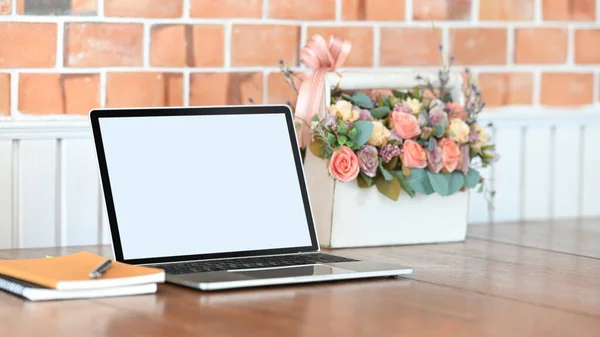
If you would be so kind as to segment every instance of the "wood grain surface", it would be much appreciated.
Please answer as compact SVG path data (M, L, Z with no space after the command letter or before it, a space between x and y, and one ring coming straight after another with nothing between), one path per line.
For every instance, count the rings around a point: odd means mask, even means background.
M160 286L157 295L39 303L27 302L9 294L0 292L0 336L180 336L216 335L223 336L437 336L600 336L600 219L580 221L513 223L470 227L467 242L447 244L334 250L334 254L358 258L393 262L414 267L416 272L407 278L371 280L263 288L208 293L166 284ZM82 247L15 250L0 250L0 259L32 258L66 254L85 250L111 257L112 252L109 246L88 246Z

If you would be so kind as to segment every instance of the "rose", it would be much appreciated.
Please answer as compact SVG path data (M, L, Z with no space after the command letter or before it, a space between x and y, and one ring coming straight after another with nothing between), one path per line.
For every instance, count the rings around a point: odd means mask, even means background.
M429 116L430 124L433 126L446 122L446 126L447 124L448 118L446 113L442 108L438 107L433 107L429 112Z
M459 163L460 159L460 150L457 144L451 139L447 138L444 138L439 141L438 145L441 149L442 153L442 159L443 167L446 171L450 172L454 171L457 167Z
M406 140L403 146L403 150L402 163L404 167L413 168L425 168L427 165L427 159L426 152L420 144L415 141L411 140Z
M373 117L369 110L363 109L362 108L359 112L359 120L366 121L373 121Z
M359 173L359 162L358 158L354 152L349 148L343 145L339 151L334 151L329 163L329 172L334 178L343 182L347 182L352 180L356 178Z
M451 138L460 144L465 143L468 141L470 130L469 126L462 120L458 118L455 118L450 121L450 125L449 129Z
M467 115L465 111L464 110L463 106L456 102L448 102L450 103L446 103L446 108L449 112L449 116L451 119L456 118L458 118L464 121L466 121L467 117Z
M374 121L373 124L373 130L371 134L371 136L367 142L368 144L376 146L382 146L386 144L390 132L382 123L378 121Z
M412 109L407 105L403 103L398 103L394 105L394 107L393 111L401 112L405 113L412 114Z
M415 113L415 114L420 112L423 106L421 102L417 99L413 98L411 98L404 100L403 103L409 106L413 113Z
M357 152L359 163L360 170L366 175L370 177L375 177L379 163L378 158L378 151L376 147L369 145L365 145L362 149Z
M339 100L335 104L328 106L328 112L335 115L345 121L353 122L359 119L360 115L360 110L353 107L351 103L347 101L343 100Z
M431 172L435 173L439 173L443 167L442 156L442 152L441 147L437 146L431 151L427 151L428 168Z
M401 112L393 111L390 114L390 122L392 127L401 138L405 139L409 139L418 136L421 132L419 124L417 120L413 115Z

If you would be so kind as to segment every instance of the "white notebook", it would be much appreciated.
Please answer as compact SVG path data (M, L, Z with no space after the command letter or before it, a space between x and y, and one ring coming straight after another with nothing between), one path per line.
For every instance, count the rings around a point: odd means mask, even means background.
M0 276L0 289L32 301L58 300L75 299L93 298L136 295L157 293L157 283L155 283L117 287L81 290L59 290L42 287L26 282L5 276Z

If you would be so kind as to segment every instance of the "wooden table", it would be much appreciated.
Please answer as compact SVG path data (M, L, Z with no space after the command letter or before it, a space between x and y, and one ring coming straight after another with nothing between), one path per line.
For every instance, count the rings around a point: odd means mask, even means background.
M267 288L208 293L162 284L157 295L41 303L27 302L5 293L0 293L0 336L196 336L200 335L239 336L479 336L600 336L600 220L546 223L504 224L470 227L466 243L359 249L336 250L336 254L357 258L370 258L413 266L416 272L407 279L390 279ZM103 246L88 247L12 250L0 251L0 259L31 258L72 253L87 250L110 256L110 248Z

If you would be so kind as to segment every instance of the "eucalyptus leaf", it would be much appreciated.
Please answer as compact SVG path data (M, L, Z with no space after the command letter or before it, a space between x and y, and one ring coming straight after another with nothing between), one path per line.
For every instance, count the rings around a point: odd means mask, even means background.
M435 192L442 196L449 196L449 189L450 175L448 174L434 173L427 171L428 178Z
M410 176L406 180L410 186L415 192L427 195L434 193L434 190L429 181L426 169L410 169Z
M448 196L449 195L451 195L457 192L462 188L464 187L465 181L465 176L462 172L456 171L449 174Z
M394 179L392 174L382 166L382 164L380 161L379 166L381 173L382 171L383 178L387 181L393 180Z
M389 113L392 110L387 106L381 106L370 110L371 115L376 119L382 119L386 117Z
M311 152L317 157L325 159L324 149L324 145L322 140L319 138L315 138L313 142L311 143L309 147Z
M341 93L343 94L341 95L343 99L349 101L353 102L353 100L352 96L349 95L345 93Z
M433 131L433 135L437 138L441 138L444 136L446 127L445 122L442 122L434 127Z
M401 186L399 181L395 179L386 180L381 176L377 176L375 179L375 183L377 188L379 192L383 194L392 200L397 201L401 192Z
M436 147L437 144L435 138L433 137L432 136L429 140L428 146L428 150L431 151L433 151Z
M391 171L395 178L399 181L402 188L411 198L415 196L415 192L412 188L408 182L406 177L403 175L402 171Z
M363 173L360 173L357 178L357 183L360 189L361 188L368 188L372 186L373 184L373 178L368 176Z
M352 96L352 100L354 104L362 108L366 109L370 109L374 108L374 104L373 102L369 96L361 92L355 92Z
M470 168L465 177L465 186L469 187L470 188L474 188L479 182L480 178L480 174L476 169Z
M357 131L357 136L353 139L355 147L359 148L363 146L370 138L372 134L373 128L374 127L372 122L366 121L359 121L355 122L354 127Z

